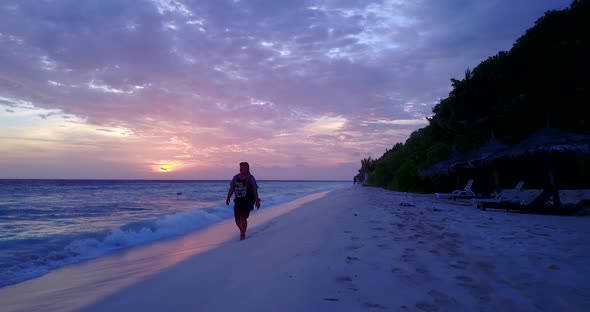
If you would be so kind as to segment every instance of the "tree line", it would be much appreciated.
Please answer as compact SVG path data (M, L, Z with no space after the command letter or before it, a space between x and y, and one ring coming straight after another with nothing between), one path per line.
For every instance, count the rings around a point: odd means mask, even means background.
M482 188L489 183L489 169L461 174L451 175L419 176L420 169L448 158L453 149L465 154L484 145L493 133L498 140L506 144L513 144L521 141L548 124L557 129L577 133L590 133L590 30L590 0L574 0L567 9L548 11L514 43L510 51L502 51L482 62L473 69L466 69L462 79L451 78L452 91L436 105L426 127L414 131L404 143L396 143L378 159L364 158L357 178L364 179L366 172L367 184L400 191L423 192L443 191L456 188L465 180L474 176L481 176ZM516 161L501 167L502 182L507 187L525 177L529 186L542 183L543 159L529 159L524 162ZM556 171L562 175L572 175L560 181L572 187L588 187L590 172L590 163L587 157L578 157L557 163Z

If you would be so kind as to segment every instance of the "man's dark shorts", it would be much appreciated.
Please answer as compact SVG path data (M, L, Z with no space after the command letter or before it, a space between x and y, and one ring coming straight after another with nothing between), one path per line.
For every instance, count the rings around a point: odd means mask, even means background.
M234 208L234 216L236 220L238 220L240 216L241 216L247 219L249 216L251 210L253 210L253 205L251 205L247 203L235 203Z

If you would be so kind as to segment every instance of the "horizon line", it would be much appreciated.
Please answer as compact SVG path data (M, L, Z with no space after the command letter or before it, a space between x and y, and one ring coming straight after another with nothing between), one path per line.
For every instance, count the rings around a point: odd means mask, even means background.
M31 181L139 181L162 182L197 182L210 181L214 182L221 181L228 181L232 179L135 179L129 178L131 179L101 178L0 178L0 181L22 181L26 180ZM324 180L308 179L257 179L257 181L278 182L349 182L349 180L328 179Z

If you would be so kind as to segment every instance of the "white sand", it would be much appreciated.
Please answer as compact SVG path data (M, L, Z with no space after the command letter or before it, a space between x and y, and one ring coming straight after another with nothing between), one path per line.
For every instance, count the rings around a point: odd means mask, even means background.
M40 278L0 290L0 311L109 311L352 311L375 310L406 311L586 311L590 301L590 216L564 217L476 210L468 201L433 200L433 196L397 193L374 188L356 187L312 196L292 203L252 213L248 240L238 241L238 229L229 221L202 232L124 252L53 272Z

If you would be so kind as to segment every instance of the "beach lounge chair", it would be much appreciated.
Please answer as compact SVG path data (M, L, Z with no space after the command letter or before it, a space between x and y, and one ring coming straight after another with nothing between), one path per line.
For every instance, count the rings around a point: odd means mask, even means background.
M513 201L521 203L522 199L519 194L524 184L524 181L519 181L513 189L507 190L502 191L493 198L474 198L470 201L479 208L483 210L482 203L490 203L488 202L497 203L503 201Z
M574 214L579 213L586 214L590 213L590 189L579 189L577 190L560 190L559 194L561 205L560 211L564 214Z
M528 212L551 213L560 213L562 206L560 199L558 188L552 186L548 186L536 194L530 201L522 200L519 202L513 199L511 200L502 200L498 202L481 202L480 206L482 210L491 209L505 209L506 211L513 210Z
M433 195L437 198L446 199L454 199L452 200L461 199L468 199L473 198L478 196L471 190L474 180L470 179L463 190L455 190L451 193L436 193Z

